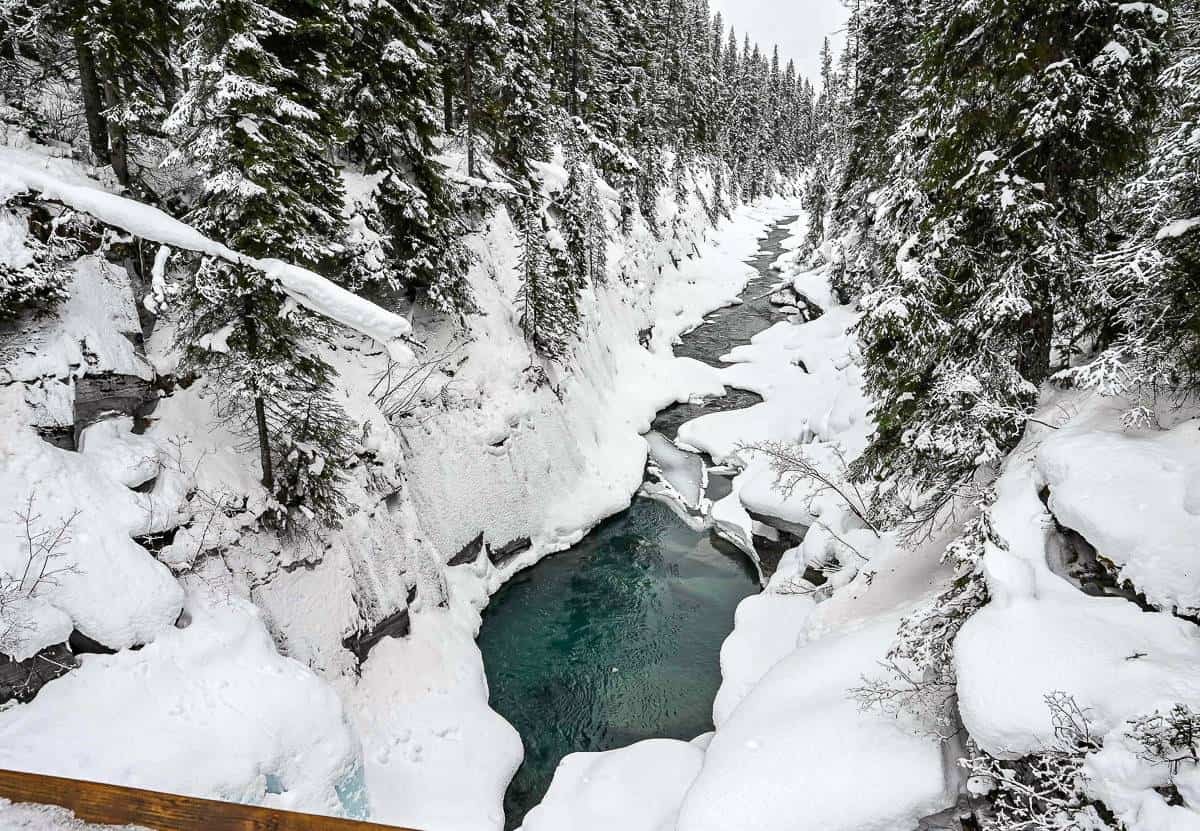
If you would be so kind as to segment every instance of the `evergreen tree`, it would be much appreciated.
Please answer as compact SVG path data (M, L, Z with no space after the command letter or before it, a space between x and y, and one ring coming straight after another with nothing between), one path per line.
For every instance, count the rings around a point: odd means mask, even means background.
M996 465L1017 440L1042 382L1050 375L1051 345L1067 343L1080 326L1073 292L1096 241L1089 236L1101 195L1142 154L1154 100L1151 81L1160 60L1163 25L1151 7L1121 7L1105 2L991 0L968 6L944 0L926 7L913 113L904 126L903 150L883 202L894 211L892 223L913 229L897 250L883 252L883 284L863 299L867 312L861 325L869 390L877 396L877 430L860 468L882 477L901 472L916 492L929 492L928 511L954 497L980 466ZM885 507L893 519L907 518L906 494L897 494Z
M1099 359L1063 373L1064 380L1100 388L1105 393L1130 394L1141 404L1129 414L1135 420L1153 421L1153 401L1160 397L1192 396L1200 386L1200 243L1200 71L1200 7L1195 0L1186 0L1172 8L1173 48L1171 64L1160 77L1165 116L1146 169L1108 207L1107 222L1121 233L1121 244L1097 257L1089 282L1100 319L1095 336L1103 349Z
M367 204L361 207L368 228L378 233L363 235L367 244L352 252L351 286L356 287L376 281L425 290L434 306L449 313L465 314L476 310L466 275L471 259L457 232L459 206L454 188L445 178L443 166L436 160L435 57L429 44L438 34L432 9L419 0L411 0L398 6L387 0L352 0L347 10L353 38L347 54L346 81L343 98L350 128L349 153L363 168L365 173L379 180Z
M538 354L549 360L564 361L578 332L579 318L579 292L582 288L562 235L550 227L549 218L537 197L526 197L520 201L517 227L520 235L521 251L518 266L522 284L517 298L520 314L519 322L527 341Z
M443 51L447 129L452 130L460 126L467 157L468 176L476 176L479 171L478 161L485 149L485 141L494 131L494 93L501 53L505 45L502 30L492 11L492 4L486 0L446 0L443 6L445 37Z
M874 208L869 197L886 183L894 150L891 141L909 111L904 80L912 68L919 17L918 5L912 0L876 0L851 17L854 88L844 103L846 114L845 156L832 199L832 234L846 239L849 248L834 255L832 280L844 297L856 294L878 281L877 265L881 260L878 246L896 248L903 242L873 235Z
M323 3L273 6L257 0L192 0L187 7L190 84L168 123L179 135L180 156L202 178L202 189L187 219L203 232L250 256L278 258L336 275L344 235L340 178L329 160L330 148L341 136L334 103L337 79L332 56L345 52L335 8ZM344 507L337 487L346 457L345 417L331 395L332 369L314 350L330 335L324 322L289 300L275 281L253 269L204 256L187 287L179 337L189 368L207 374L221 414L256 438L264 486L279 501L274 520L285 524L304 515L335 523Z
M569 259L569 272L566 289L578 293L586 284L601 285L606 281L606 255L607 229L596 185L596 175L591 166L584 163L581 152L572 146L568 153L568 179L563 192L556 201L561 232Z
M68 296L67 288L71 277L69 263L82 252L75 238L86 233L86 223L71 211L56 217L27 197L12 197L0 206L0 239L6 240L8 246L0 263L0 321L11 319L28 310L40 313L51 310Z
M173 53L182 31L176 6L167 0L111 0L101 3L84 0L49 4L52 25L72 41L91 153L98 163L110 165L119 183L125 188L138 187L139 195L155 198L135 159L137 145L159 134L159 126L178 97L180 83Z
M538 0L508 0L504 25L506 48L504 54L498 97L500 108L500 141L496 150L497 160L522 181L528 181L532 176L531 161L545 158L549 155L550 133L554 113L548 76L549 62L545 50L546 32Z

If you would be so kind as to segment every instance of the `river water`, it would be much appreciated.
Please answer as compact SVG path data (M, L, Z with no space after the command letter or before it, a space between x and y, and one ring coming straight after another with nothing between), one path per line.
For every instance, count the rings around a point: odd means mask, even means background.
M542 800L560 758L571 752L608 750L650 737L689 739L712 729L711 708L720 681L719 649L732 627L734 610L741 599L760 590L756 571L745 555L706 530L693 530L664 503L638 496L627 510L607 520L571 549L545 559L511 579L488 602L479 639L489 683L491 706L518 729L525 747L525 758L505 796L506 829L517 828L528 810ZM674 352L720 366L719 357L784 316L765 296L779 278L768 270L787 235L788 218L774 227L751 263L759 273L742 294L744 303L714 312ZM731 389L727 396L676 406L661 412L653 428L673 438L680 424L707 412L741 408L760 400L751 393ZM710 494L728 487L719 476L710 476Z

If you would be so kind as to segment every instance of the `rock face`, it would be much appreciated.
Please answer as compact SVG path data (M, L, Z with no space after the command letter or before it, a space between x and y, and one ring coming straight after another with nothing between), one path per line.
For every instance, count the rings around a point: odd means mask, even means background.
M368 630L358 632L343 639L343 646L354 654L360 664L365 661L372 647L386 637L402 638L408 635L411 630L410 610L406 607L385 618L372 628Z
M497 547L489 548L488 553L489 558L494 565L499 566L505 563L521 553L532 547L532 540L528 537L520 537L502 545Z
M106 414L115 412L132 417L138 415L145 405L155 400L150 381L134 375L108 373L93 375L89 374L75 381L74 420L76 434L89 424Z
M399 638L407 637L411 630L411 618L409 606L416 600L417 590L414 586L409 589L406 606L389 615L370 628L356 632L344 638L341 644L355 655L360 665L366 660L371 648L386 637Z
M481 531L475 538L456 553L446 564L449 567L457 566L475 562L484 546L484 535Z
M0 655L0 706L12 700L24 703L32 700L44 685L66 673L77 666L77 661L66 643L47 647L31 657L22 661L16 661L6 655Z

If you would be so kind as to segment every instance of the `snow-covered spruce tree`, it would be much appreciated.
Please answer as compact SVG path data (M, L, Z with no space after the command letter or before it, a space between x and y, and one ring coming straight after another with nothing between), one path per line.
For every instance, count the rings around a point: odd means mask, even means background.
M443 92L447 116L447 129L458 129L466 151L468 175L475 176L479 172L478 163L494 125L494 93L501 53L505 46L502 30L493 13L493 4L488 0L446 0L442 6L443 35Z
M882 251L882 284L862 299L866 311L858 330L865 349L867 386L875 397L877 429L858 470L884 479L900 475L910 487L896 490L879 507L887 520L906 522L928 518L967 488L977 469L994 467L1017 442L1041 384L1050 374L1052 345L1066 346L1081 326L1075 288L1096 242L1091 234L1101 196L1142 156L1155 99L1153 80L1161 60L1164 25L1152 6L1119 5L1105 0L988 0L967 5L941 0L927 7L915 82L914 114L902 127L905 150L894 166L895 204L921 207L915 230L895 251ZM907 500L913 492L927 495L915 517ZM903 193L914 182L917 194Z
M811 174L803 196L803 205L809 216L809 225L806 242L810 248L816 248L826 232L825 221L830 205L838 155L837 139L835 126L837 81L833 61L833 52L828 38L824 38L821 54L821 72L822 90L814 102L813 132L814 157Z
M654 234L659 234L657 202L660 191L667 183L667 173L664 167L661 150L657 144L646 144L640 148L637 154L638 171L636 178L636 191L638 210Z
M342 188L329 151L342 134L334 104L338 80L333 57L345 51L342 28L332 5L320 1L303 5L247 0L190 0L187 11L189 85L167 124L179 136L179 158L199 175L203 186L187 219L202 231L246 255L283 259L336 276L343 251ZM254 438L259 454L263 484L279 503L267 518L285 526L305 515L335 523L345 507L338 486L347 453L346 417L331 395L332 369L315 351L329 333L324 322L289 299L276 281L253 269L204 256L184 288L179 339L187 367L209 377L219 414Z
M156 160L137 160L139 149L162 136L159 127L178 96L180 83L175 57L181 31L177 6L165 0L109 0L103 3L73 0L49 4L51 25L72 43L90 146L97 163L110 165L121 186L138 190L140 196L156 199L145 171L154 169Z
M1090 285L1096 289L1097 304L1103 315L1096 335L1103 352L1097 360L1063 373L1063 380L1100 388L1103 392L1136 395L1143 402L1129 414L1136 420L1152 419L1150 403L1159 396L1195 395L1200 386L1200 232L1200 2L1185 0L1172 6L1172 59L1161 77L1165 113L1147 169L1110 205L1109 220L1122 234L1121 244L1097 257Z
M843 297L855 296L877 281L876 267L881 259L877 245L888 247L887 239L875 240L871 233L877 206L870 199L887 181L892 155L891 140L908 112L904 79L908 76L916 46L919 6L912 0L876 0L862 6L849 20L854 32L845 54L852 56L854 84L843 104L846 109L846 154L831 196L831 225L828 236L841 249L831 255L831 281Z
M577 293L585 284L600 285L606 281L606 258L607 228L596 185L596 175L591 165L585 163L581 153L575 146L568 149L568 179L563 191L555 201L559 226L569 263L569 284Z
M379 178L365 208L367 223L382 238L382 252L367 249L352 252L349 284L353 289L377 280L425 292L436 309L461 316L476 310L467 275L472 257L460 239L457 189L446 179L444 168L436 159L435 137L439 134L435 106L438 82L431 43L439 37L433 10L421 0L396 5L388 0L349 0L347 14L351 29L351 44L345 55L344 109L349 125L349 153L369 177Z
M503 28L505 47L498 91L498 141L495 154L497 161L521 182L529 182L532 178L531 161L548 158L551 127L555 114L548 77L549 66L542 4L533 0L507 0Z
M71 230L76 224L71 213L54 218L31 198L14 196L0 206L0 239L5 240L5 246L0 256L0 321L15 317L23 312L48 313L68 296L67 286L70 279L69 262L82 252Z
M579 294L582 287L560 231L551 228L548 216L539 196L530 196L522 199L519 205L517 220L521 249L518 265L521 284L517 300L520 314L519 322L527 342L538 354L547 359L561 362L569 355L572 344L577 337L580 317Z

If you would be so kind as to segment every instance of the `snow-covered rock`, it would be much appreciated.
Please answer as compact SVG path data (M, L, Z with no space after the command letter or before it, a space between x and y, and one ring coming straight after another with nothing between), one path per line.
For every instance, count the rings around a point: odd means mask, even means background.
M158 460L156 447L128 433L129 421L95 425L84 433L85 452L73 453L50 445L22 422L18 387L0 388L0 490L9 506L0 516L0 574L22 582L21 591L31 614L22 619L6 652L19 660L63 639L73 628L109 647L118 649L152 641L175 621L182 607L183 592L169 571L132 538L168 528L178 494L169 477L162 477L162 491L143 493L131 490L129 482L143 483Z
M1200 420L1188 420L1164 432L1125 431L1116 425L1099 425L1087 419L1054 432L1038 450L1038 468L1050 489L1050 508L1061 523L1083 535L1104 558L1118 565L1120 578L1128 580L1157 607L1193 615L1200 611L1200 559L1197 555L1197 542L1200 538Z
M1049 567L1053 519L1039 498L1039 490L1050 484L1050 505L1063 522L1094 538L1105 556L1119 563L1136 563L1135 572L1152 587L1166 589L1156 570L1172 571L1181 561L1168 555L1191 523L1185 495L1194 424L1188 421L1171 431L1126 436L1116 432L1120 403L1080 394L1047 403L994 484L997 497L991 511L993 528L1005 546L988 545L982 563L991 601L967 620L956 638L954 651L959 709L965 727L981 748L995 757L1013 758L1054 748L1059 742L1046 697L1061 693L1072 700L1104 747L1085 761L1087 793L1104 802L1132 828L1147 831L1200 828L1200 802L1189 789L1194 773L1186 769L1176 787L1190 795L1183 806L1169 806L1155 788L1168 783L1169 765L1152 765L1125 737L1130 720L1174 704L1200 702L1200 630L1191 622L1160 612L1145 612L1124 598L1089 596ZM1056 431L1041 425L1056 418L1063 422Z

